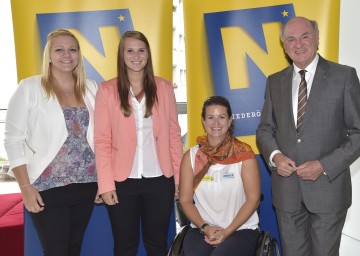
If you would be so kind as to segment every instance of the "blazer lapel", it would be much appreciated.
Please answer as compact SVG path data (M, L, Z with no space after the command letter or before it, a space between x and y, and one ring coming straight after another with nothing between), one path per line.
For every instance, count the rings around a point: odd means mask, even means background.
M159 118L158 103L155 103L152 109L153 128L153 130L154 138L158 137L157 136L159 127L158 128L159 122Z
M324 84L325 86L326 75L328 67L326 60L319 56L319 60L315 73L310 93L306 107L306 110L303 122L302 129L300 130L300 134L311 118L311 116L313 112L316 108L320 101L320 97L323 90Z
M132 112L129 117L124 119L127 124L126 128L127 127L128 128L129 136L136 141L137 141L137 133L135 115L134 113L132 100L130 95L129 93L128 99L130 107L130 108ZM119 108L121 112L121 114L123 114L120 108L120 105ZM118 121L121 122L121 120Z
M293 113L292 94L292 86L293 70L294 70L292 65L281 79L281 86L282 94L285 95L284 100L284 106L290 111L287 111L288 115L289 123L290 121L293 125L293 127L296 134L296 125L294 119Z

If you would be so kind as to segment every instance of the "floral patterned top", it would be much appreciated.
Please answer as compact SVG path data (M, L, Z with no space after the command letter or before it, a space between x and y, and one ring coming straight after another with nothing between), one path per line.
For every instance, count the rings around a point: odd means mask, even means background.
M82 107L75 107L63 108L64 116L68 132L68 136L65 142L53 160L38 178L33 185L38 191L42 191L57 187L63 186L74 183L82 183L95 182L97 181L95 165L95 155L88 143L86 136L89 123L89 114L86 106Z

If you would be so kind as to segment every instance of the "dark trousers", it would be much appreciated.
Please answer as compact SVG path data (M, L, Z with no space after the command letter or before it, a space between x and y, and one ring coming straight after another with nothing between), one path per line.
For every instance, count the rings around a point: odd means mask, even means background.
M34 225L39 237L43 250L45 256L79 256L84 233L90 218L94 205L94 201L97 190L97 183L85 183L83 184L71 184L66 186L55 188L40 192L45 205L44 211L37 213L30 213Z
M302 202L300 209L292 213L287 212L276 209L276 213L279 227L282 248L283 256L338 256L343 226L346 218L347 210L339 212L323 213L313 213L308 210Z
M183 255L186 256L253 256L255 253L257 243L259 235L259 230L255 230L249 229L239 230L235 232L224 241L216 247L210 245L204 241L204 236L200 233L198 228L190 228L186 235L184 239L183 250Z
M143 242L148 256L162 256L167 254L167 241L169 222L171 213L174 203L174 196L175 188L173 176L170 178L162 177L135 179L128 179L122 182L116 182L116 189L119 203L112 206L107 206L113 233L114 241L114 255L118 256L136 256L140 238L140 224L141 226Z

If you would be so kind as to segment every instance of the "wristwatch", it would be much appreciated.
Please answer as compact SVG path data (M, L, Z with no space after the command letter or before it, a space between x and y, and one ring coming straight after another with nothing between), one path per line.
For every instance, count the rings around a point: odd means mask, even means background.
M210 226L209 225L208 223L204 223L200 228L200 233L204 235L204 230L206 226Z

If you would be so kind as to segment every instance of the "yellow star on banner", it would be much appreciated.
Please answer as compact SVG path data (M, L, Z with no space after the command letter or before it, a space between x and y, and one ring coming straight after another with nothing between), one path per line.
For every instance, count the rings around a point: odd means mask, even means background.
M288 12L284 10L282 13L283 17L287 17L288 16Z
M121 15L117 18L119 18L120 22L125 21L125 17Z

